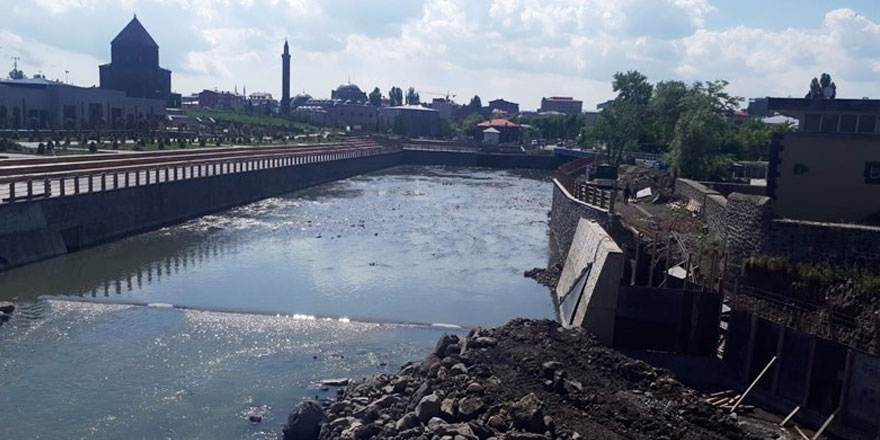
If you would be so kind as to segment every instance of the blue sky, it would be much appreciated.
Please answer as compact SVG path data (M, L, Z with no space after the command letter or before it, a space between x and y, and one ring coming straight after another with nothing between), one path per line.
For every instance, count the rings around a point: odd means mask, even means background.
M425 99L450 90L461 102L478 93L485 100L501 97L519 102L524 109L536 109L542 96L571 95L584 100L588 108L613 96L609 82L614 71L638 69L654 81L679 78L685 81L727 79L733 92L745 97L804 95L811 78L827 71L834 77L841 97L880 97L880 0L362 0L35 0L8 4L0 18L0 65L11 68L10 56L21 56L21 65L28 75L41 71L50 78L63 78L69 69L71 82L88 86L98 83L98 64L109 61L109 42L136 12L161 47L161 64L173 71L173 89L186 95L204 88L232 89L246 85L249 92L266 91L280 95L280 49L286 36L294 49L293 88L321 98L349 77L364 89L415 86Z

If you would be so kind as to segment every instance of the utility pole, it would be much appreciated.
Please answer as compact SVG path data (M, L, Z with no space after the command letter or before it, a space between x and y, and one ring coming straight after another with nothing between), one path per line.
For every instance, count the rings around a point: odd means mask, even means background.
M65 83L68 84L69 84L69 70L65 70Z

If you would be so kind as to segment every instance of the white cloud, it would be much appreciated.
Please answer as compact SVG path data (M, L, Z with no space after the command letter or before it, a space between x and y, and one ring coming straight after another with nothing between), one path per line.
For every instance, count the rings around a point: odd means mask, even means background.
M876 75L880 60L880 26L848 9L838 9L827 13L820 29L789 29L778 32L773 32L741 26L723 31L700 30L681 41L684 54L675 72L689 79L709 78L726 78L731 80L733 88L745 94L796 96L804 94L811 78L823 72L831 73L842 96L859 97L869 93L877 94L880 89Z
M0 42L4 57L16 50L42 62L44 72L56 57L74 57L77 63L92 57L76 58L70 44L90 48L113 37L104 23L117 21L135 11L160 44L163 63L174 71L173 82L177 91L187 93L208 88L247 84L249 90L280 91L280 52L284 37L289 37L294 50L293 77L294 90L304 89L316 96L323 96L350 76L365 89L415 86L423 91L451 91L462 99L477 93L486 98L504 97L520 101L523 108L536 108L542 95L561 94L583 98L588 106L611 97L610 76L617 70L639 69L655 81L666 79L729 79L733 91L744 96L777 95L801 95L810 78L826 71L833 75L843 96L880 95L880 25L848 8L829 11L816 29L792 27L775 31L743 26L720 29L706 29L708 18L719 11L707 0L358 0L212 0L36 0L36 4L17 3L9 18L0 18L0 29L9 29L25 41L14 47ZM46 30L62 28L69 21L98 20L106 28L86 41L76 39L90 30L82 27L76 37L66 39ZM22 28L18 24L42 11L50 13L43 28ZM82 82L97 83L97 59ZM103 47L90 53L101 56L108 51Z

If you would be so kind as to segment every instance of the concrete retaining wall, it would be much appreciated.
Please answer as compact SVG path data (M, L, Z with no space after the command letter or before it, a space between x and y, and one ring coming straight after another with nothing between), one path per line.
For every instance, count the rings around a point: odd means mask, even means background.
M551 155L500 154L473 152L426 150L405 149L403 153L405 164L426 165L468 166L492 168L499 168L536 169L553 170L570 159Z
M615 322L619 288L623 272L624 258L622 250L597 222L580 218L568 256L556 290L557 296L560 300L567 294L579 297L570 323L563 318L563 325L567 327L584 327L592 331L603 344L612 345L615 339ZM572 291L572 287L579 286L578 278L586 277L579 291Z
M400 152L373 156L215 176L87 194L0 205L0 270L33 262L142 231L150 230L228 208L320 184L398 165L403 161Z

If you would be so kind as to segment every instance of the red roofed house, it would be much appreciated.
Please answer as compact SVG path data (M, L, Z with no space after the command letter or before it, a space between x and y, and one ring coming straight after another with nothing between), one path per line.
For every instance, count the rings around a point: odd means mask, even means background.
M477 124L481 137L484 130L492 128L499 132L499 142L504 143L519 142L521 138L521 126L515 123L505 119L492 119L487 121ZM482 142L482 138L478 140Z

